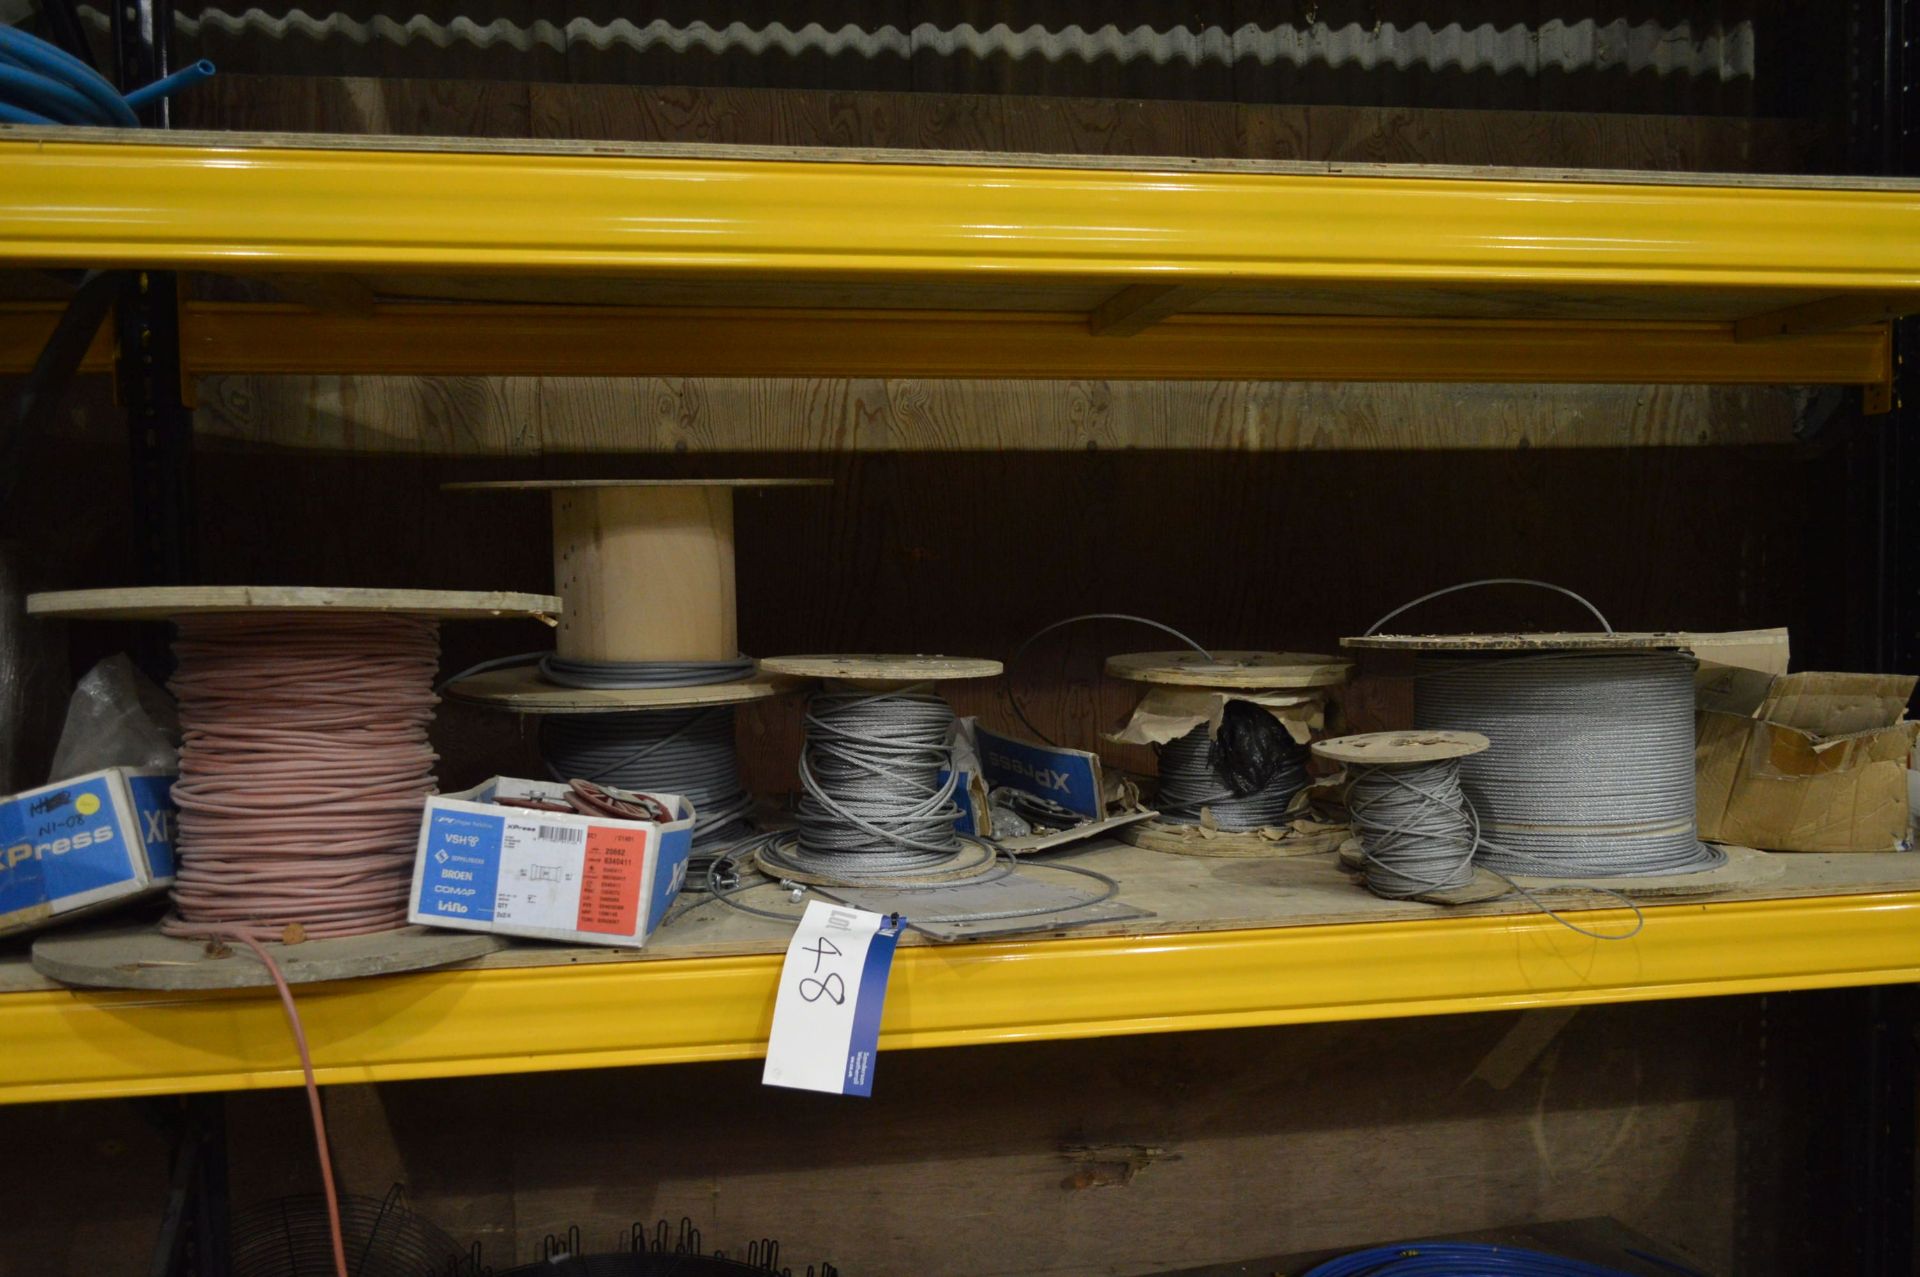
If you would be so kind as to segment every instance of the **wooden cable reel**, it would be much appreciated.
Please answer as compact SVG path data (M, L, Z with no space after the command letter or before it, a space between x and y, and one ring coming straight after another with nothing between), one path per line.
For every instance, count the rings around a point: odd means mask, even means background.
M1346 682L1352 663L1335 657L1295 652L1222 651L1206 656L1194 651L1156 651L1110 656L1104 669L1111 676L1150 687L1141 710L1153 709L1155 701L1174 713L1194 718L1196 725L1211 715L1215 721L1226 699L1309 701ZM1233 832L1152 819L1129 825L1116 834L1123 840L1148 849L1190 855L1241 858L1282 857L1334 850L1346 835L1346 828L1300 819L1283 826Z
M34 595L28 601L28 613L38 616L145 621L207 616L284 616L292 620L381 615L435 620L522 617L550 618L561 606L553 596L491 592L320 588L316 587L184 586L73 591ZM223 942L169 937L146 927L51 935L35 946L35 967L64 982L104 987L167 989L247 987L269 983L265 969L251 960L230 958L234 947ZM267 944L290 983L429 968L486 954L504 943L492 935L445 933L406 926L359 935ZM197 853L184 828L175 851L183 866ZM422 675L422 694L430 684L430 675Z
M734 501L737 490L828 486L825 479L725 479L717 480L534 480L448 484L448 491L548 491L552 508L554 588L564 605L555 636L557 658L571 662L613 663L730 662L739 658L735 564ZM527 713L589 713L644 709L690 708L760 699L791 690L795 682L758 670L745 679L682 687L578 688L558 686L531 666L482 673L449 686L449 693L461 699Z
M762 664L766 672L825 682L828 690L879 697L936 682L997 676L1004 669L999 661L978 658L890 654L832 654L767 658ZM959 849L946 867L936 872L915 872L895 880L869 878L870 886L938 886L974 880L994 870L997 856L990 844L962 834ZM809 872L770 858L777 849L764 847L756 856L756 867L771 878L833 886L832 876Z

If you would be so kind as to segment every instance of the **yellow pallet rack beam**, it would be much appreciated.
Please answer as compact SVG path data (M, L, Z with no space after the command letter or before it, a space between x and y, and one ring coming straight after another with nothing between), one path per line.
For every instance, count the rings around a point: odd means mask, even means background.
M901 948L881 1029L884 1050L1816 989L1920 980L1920 892L1647 907L1643 932L1625 944L1587 939L1537 915ZM297 992L320 1081L343 1083L758 1057L764 1050L781 958L766 955L444 971L304 987ZM0 994L0 1103L299 1085L300 1075L278 1004L268 991L178 994L46 990ZM1630 922L1623 910L1581 914L1597 926Z
M423 142L419 140L64 133L0 127L0 265L201 269L305 280L313 309L203 305L186 314L189 371L966 376L1863 384L1884 401L1889 356L1884 320L1920 308L1920 185L1879 180L1685 179L1651 175L1120 160L1106 167L1059 157L942 157L592 144ZM367 276L459 280L466 290L514 280L609 280L778 295L764 304L643 309L559 305L377 306ZM16 370L33 346L23 312L0 316L0 366ZM324 275L345 276L327 307ZM1085 309L1059 313L1063 288Z
M1662 288L1920 294L1920 189L1887 183L1757 180L1717 186L1644 177L1510 176L1484 170L1263 170L1172 160L1095 169L1055 160L953 162L823 161L819 155L739 159L609 144L422 145L399 139L280 139L273 145L217 134L178 135L165 143L127 133L80 141L56 132L0 128L0 260L23 264L271 271L360 269L806 278L1093 278L1124 283L1345 281L1379 288L1399 283L1508 288Z

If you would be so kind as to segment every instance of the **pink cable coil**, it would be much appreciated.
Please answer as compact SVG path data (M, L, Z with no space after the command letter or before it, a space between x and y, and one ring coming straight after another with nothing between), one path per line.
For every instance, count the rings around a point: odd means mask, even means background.
M172 793L180 814L174 913L161 923L166 934L280 940L295 923L308 939L342 937L405 926L413 857L425 799L437 791L427 730L437 698L432 690L439 663L437 624L405 613L216 613L181 618L174 650L179 665L169 685L179 704L183 740L179 780Z

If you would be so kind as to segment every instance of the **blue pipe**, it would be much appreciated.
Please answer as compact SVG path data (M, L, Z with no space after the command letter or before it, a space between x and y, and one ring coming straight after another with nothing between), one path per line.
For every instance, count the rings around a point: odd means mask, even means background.
M0 27L0 50L16 65L58 83L90 100L95 107L85 122L137 128L139 119L107 80L83 62L53 45L11 27ZM15 104L46 112L29 102L23 104L16 100Z
M201 59L167 76L127 93L124 99L126 105L135 110L141 109L150 103L169 96L183 88L211 77L217 72L214 64L209 60Z
M1416 1243L1369 1249L1328 1261L1308 1271L1303 1277L1525 1277L1632 1277L1622 1271L1522 1249L1469 1243Z
M95 122L96 112L89 99L69 86L49 77L22 68L9 61L0 61L0 95L10 102L20 103L58 123L73 124L87 124Z
M25 124L43 125L56 123L52 119L27 109L11 105L4 101L0 101L0 123Z
M213 63L201 59L159 80L122 95L92 67L58 47L13 27L0 26L0 122L139 127L140 121L135 111L215 74Z

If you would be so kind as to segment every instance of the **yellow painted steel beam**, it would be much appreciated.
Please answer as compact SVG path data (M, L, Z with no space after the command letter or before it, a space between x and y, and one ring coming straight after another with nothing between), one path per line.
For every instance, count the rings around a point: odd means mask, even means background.
M1681 904L1646 909L1644 931L1629 942L1595 942L1539 916L1485 917L1123 938L903 947L899 952L882 1026L882 1050L1619 1002L1920 981L1920 892L1757 902ZM765 1050L780 957L763 956L421 973L301 988L298 997L320 1081L341 1083L757 1057ZM169 994L50 991L0 995L0 1101L19 1102L298 1085L300 1075L278 1004L269 993ZM1582 914L1600 925L1624 913Z
M167 144L0 131L0 262L56 265L343 271L360 269L730 277L1003 278L1107 279L1117 285L1200 281L1457 285L1475 287L1657 288L1920 292L1920 189L1474 179L1466 177L1156 169L640 156L617 148L426 150L376 142L250 145L208 134Z
M1878 384L1890 375L1890 341L1886 325L1810 334L1759 345L1736 340L1730 325L1705 323L1565 323L1175 315L1124 339L1094 334L1077 313L655 309L468 304L389 304L362 315L267 304L191 303L183 315L183 358L188 373L662 376L1089 377L1112 379L1251 379L1315 381L1556 382L1659 384ZM57 315L53 308L0 307L0 371L24 371ZM103 346L91 366L109 367Z

